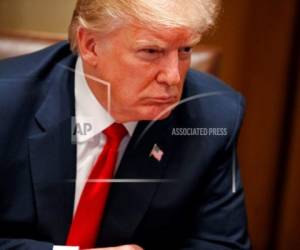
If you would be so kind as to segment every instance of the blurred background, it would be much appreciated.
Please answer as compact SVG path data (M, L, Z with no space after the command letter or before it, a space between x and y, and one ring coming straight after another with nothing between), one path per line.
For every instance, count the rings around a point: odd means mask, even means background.
M239 151L242 175L245 191L249 222L249 228L254 250L292 250L300 249L300 189L300 16L300 1L294 0L232 0L223 2L223 10L215 30L206 36L202 43L215 46L222 50L222 61L218 72L219 77L238 90L247 98L247 111L239 142ZM0 29L30 32L45 32L65 35L76 0L0 0Z

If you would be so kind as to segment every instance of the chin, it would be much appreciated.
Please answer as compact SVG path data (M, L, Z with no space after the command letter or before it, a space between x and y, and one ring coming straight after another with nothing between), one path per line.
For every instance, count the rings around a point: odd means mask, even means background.
M146 121L161 120L165 119L171 115L172 110L165 112L170 105L163 105L165 106L159 105L150 105L152 106L146 105L148 106L140 106L139 108L135 107L129 110L122 110L124 111L117 113L120 115L113 115L115 118L117 120L120 122L139 121ZM117 116L119 119L116 118Z
M137 120L146 120L150 121L155 120L161 120L165 119L171 115L172 110L169 111L164 113L162 112L166 109L160 109L154 108L156 109L147 110L147 112L141 114L140 118L143 118Z

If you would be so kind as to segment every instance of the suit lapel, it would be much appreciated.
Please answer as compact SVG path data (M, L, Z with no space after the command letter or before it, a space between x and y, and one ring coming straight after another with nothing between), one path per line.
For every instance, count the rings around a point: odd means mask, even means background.
M124 155L115 178L118 180L126 179L145 180L151 180L147 183L140 182L126 183L121 182L112 184L109 198L107 202L105 214L99 235L97 246L111 246L130 242L130 240L148 208L151 202L152 198L159 183L157 180L162 178L165 169L170 147L170 140L166 139L171 135L167 131L170 119L155 123L144 135L145 128L149 124L145 122L139 123L129 144ZM152 149L156 143L164 153L163 158L159 161L153 157L149 156Z
M39 232L44 235L47 239L57 244L64 244L72 218L74 198L75 186L73 181L76 177L76 145L72 143L72 134L71 130L72 124L72 118L75 114L74 109L74 74L59 65L57 65L49 79L49 84L50 88L47 96L36 115L36 125L29 139L29 150L33 183L33 187L35 194L38 225ZM64 64L74 66L75 58L74 57L66 59Z

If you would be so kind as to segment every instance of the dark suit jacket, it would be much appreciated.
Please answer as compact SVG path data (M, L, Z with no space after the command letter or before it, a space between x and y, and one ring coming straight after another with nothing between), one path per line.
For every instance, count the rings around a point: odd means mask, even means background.
M177 107L167 119L153 123L142 121L138 125L122 159L116 178L154 179L147 183L116 183L112 185L97 246L112 246L131 243L139 244L146 249L193 249L208 250L249 249L243 193L235 153L236 143L244 109L243 97L217 79L206 74L190 70L186 79L183 96L184 103ZM72 118L75 114L74 101L74 72L66 68L74 68L77 56L71 53L67 43L60 43L31 55L0 61L0 249L52 249L53 244L64 245L72 218L75 183L69 180L76 179L76 144L72 143ZM155 143L165 154L160 162L149 155ZM201 128L201 135L185 136L180 128ZM224 128L223 135L204 135L209 128ZM236 186L236 192L232 192L233 181ZM156 179L163 179L167 181L160 182Z

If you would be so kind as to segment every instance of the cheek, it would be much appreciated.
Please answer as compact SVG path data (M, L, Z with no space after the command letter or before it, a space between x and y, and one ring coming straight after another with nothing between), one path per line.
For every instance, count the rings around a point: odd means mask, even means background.
M122 105L137 105L140 100L145 96L147 96L147 93L151 92L151 83L154 83L155 75L149 74L149 71L145 71L140 69L136 65L133 67L127 67L127 71L121 71L117 78L112 82L112 97L116 100Z
M183 88L183 87L187 73L190 68L190 60L187 60L189 61L183 63L180 68L181 84L181 86L179 87Z
M118 58L117 63L111 64L109 68L114 70L110 73L111 79L112 98L120 105L118 106L124 105L131 106L138 105L141 100L145 97L153 96L157 95L161 92L161 88L155 85L155 80L159 70L158 66L151 63L145 63L137 60L129 56L124 56L124 53L123 56ZM180 75L182 80L178 85L177 88L181 95L185 78L190 65L190 61L183 61L179 66Z
M184 77L181 79L185 78L186 75L188 70L189 70L189 69L191 65L191 59L183 61L180 65L180 73L181 77Z
M154 67L150 67L149 65L136 62L133 60L126 60L125 63L122 59L117 68L116 77L113 82L115 88L119 96L124 95L124 97L133 99L131 101L138 99L140 95L142 95L150 86L155 80L156 74L156 70Z

